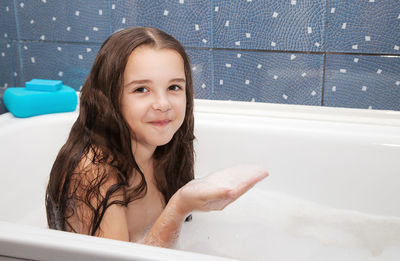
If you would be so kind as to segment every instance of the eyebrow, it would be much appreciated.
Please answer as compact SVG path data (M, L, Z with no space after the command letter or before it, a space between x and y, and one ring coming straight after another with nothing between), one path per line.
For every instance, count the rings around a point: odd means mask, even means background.
M129 86L133 84L148 84L152 82L151 80L145 79L143 80L134 80L126 84L125 87ZM174 78L169 81L171 84L171 82L175 82L186 83L186 80L183 78Z

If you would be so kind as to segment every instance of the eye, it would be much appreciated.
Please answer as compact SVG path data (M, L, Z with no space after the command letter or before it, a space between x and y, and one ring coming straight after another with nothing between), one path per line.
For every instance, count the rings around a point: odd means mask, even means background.
M177 91L182 89L183 88L178 85L172 85L171 87L170 85L168 89L173 91Z
M144 93L148 92L148 89L144 87L139 87L135 89L134 92L135 93Z

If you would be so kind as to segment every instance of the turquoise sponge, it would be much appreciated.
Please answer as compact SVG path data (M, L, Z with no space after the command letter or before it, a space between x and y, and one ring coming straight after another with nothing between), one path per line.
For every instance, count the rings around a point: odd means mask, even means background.
M6 89L3 96L4 106L16 117L23 118L45 114L64 112L70 112L75 110L77 105L78 99L76 92L73 88L61 84L61 87L55 80L52 85L50 80L45 80L35 79L32 86L24 88L25 87L11 87ZM43 86L40 86L40 81L43 81ZM25 84L29 85L29 81ZM42 91L47 90L49 91Z
M32 79L31 81L25 83L26 89L30 90L45 91L56 91L60 90L63 85L62 86L62 81L58 80L37 79L36 79Z

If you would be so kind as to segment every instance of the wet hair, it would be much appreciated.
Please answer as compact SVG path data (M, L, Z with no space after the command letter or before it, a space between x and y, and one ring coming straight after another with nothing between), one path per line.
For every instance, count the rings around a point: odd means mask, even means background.
M154 173L157 186L167 203L173 194L186 183L193 179L194 166L193 133L194 122L193 113L193 88L190 61L182 45L174 38L161 30L145 27L137 27L122 30L114 33L101 46L88 77L81 90L79 116L73 125L66 143L60 150L51 170L45 198L48 226L53 229L83 233L91 235L98 235L101 230L100 224L105 213L111 205L127 206L131 202L143 197L147 191L147 185L143 174L135 160L131 147L131 136L129 127L122 115L120 102L124 84L123 77L126 65L130 54L139 46L147 46L157 49L170 49L179 53L183 60L186 80L186 109L184 121L169 143L157 147L153 155L154 163ZM132 177L141 181L135 186L131 188L128 183ZM83 228L76 225L70 220L77 220L84 224ZM84 207L85 211L79 211L80 207ZM123 196L116 199L116 195Z

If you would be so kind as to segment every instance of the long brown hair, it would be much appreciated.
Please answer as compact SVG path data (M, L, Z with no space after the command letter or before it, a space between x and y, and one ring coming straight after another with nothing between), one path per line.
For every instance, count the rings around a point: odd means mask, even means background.
M186 112L184 122L175 134L170 142L165 145L157 147L153 156L154 160L154 170L157 187L163 195L166 203L177 190L193 178L194 167L193 134L194 121L193 114L193 91L190 61L182 45L173 37L158 29L145 27L137 27L119 31L111 35L102 45L95 60L90 73L81 90L79 117L73 125L67 141L58 154L51 171L46 193L46 207L48 224L50 228L69 231L77 231L68 220L75 214L77 204L84 204L90 211L88 228L85 233L95 235L98 231L105 212L111 205L116 204L126 206L130 202L144 196L147 190L147 185L143 174L136 162L131 149L131 141L129 128L122 116L120 109L120 98L122 94L123 77L128 58L135 48L144 45L159 49L169 49L177 51L183 57L186 82ZM88 176L84 167L80 167L84 158L89 159L91 171L96 167L95 175ZM137 174L141 181L136 187L129 188L128 181L133 173ZM107 187L106 194L100 191L102 186L111 180L113 184ZM122 192L124 200L114 200L113 195ZM90 178L86 183L81 181Z

